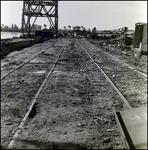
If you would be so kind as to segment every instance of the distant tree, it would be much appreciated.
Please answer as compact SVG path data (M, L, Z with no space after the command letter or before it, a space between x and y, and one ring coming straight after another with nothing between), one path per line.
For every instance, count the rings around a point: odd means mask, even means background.
M86 31L86 29L87 28L83 27L83 31Z
M13 23L12 25L12 30L13 28Z
M76 26L77 30L79 31L81 27L80 26Z
M8 29L8 26L6 25L3 27L6 29Z
M90 28L89 27L88 32L91 32Z
M92 30L93 33L96 33L96 28L95 26Z
M73 30L76 30L76 27L74 25Z
M69 25L68 27L70 31L71 27L71 26Z
M45 30L47 25L45 24L44 24L44 28Z
M1 29L4 29L4 24L2 24L1 27Z

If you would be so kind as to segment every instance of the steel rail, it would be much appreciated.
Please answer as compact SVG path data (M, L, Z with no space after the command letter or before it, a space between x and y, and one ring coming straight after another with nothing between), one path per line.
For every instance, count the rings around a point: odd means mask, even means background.
M92 61L93 63L94 61L94 63L97 67L102 73L106 78L111 85L116 91L120 96L122 99L124 103L128 108L129 109L131 109L132 108L128 102L120 91L112 81L103 70L94 60L82 45L80 42L81 41L77 41L81 44L80 45L82 48Z
M122 137L125 145L127 149L136 149L132 139L125 124L123 119L120 113L121 112L116 111L114 107L113 109L116 121L120 131Z
M11 70L2 77L1 76L1 81L3 79L7 76L12 73L19 68L21 68L23 66L27 63L34 59L36 57L44 52L56 43L58 40L56 41L51 44L45 49L40 52L28 60L14 68L14 69Z
M94 48L97 48L97 50L102 52L107 55L113 58L113 59L118 61L126 66L130 69L140 74L146 78L147 78L147 75L144 73L143 73L140 71L136 69L131 66L120 60L114 56L104 51L103 51L97 47L93 45L93 44L89 42Z
M53 71L62 53L65 47L65 43L64 42L64 46L63 46L61 51L58 57L53 65L51 69L48 73L46 77L40 87L38 91L33 99L31 104L27 112L21 122L18 128L9 144L7 148L8 149L13 149L15 142L15 141L17 138L21 130L25 123L25 122L29 115L37 99L43 88L49 77Z

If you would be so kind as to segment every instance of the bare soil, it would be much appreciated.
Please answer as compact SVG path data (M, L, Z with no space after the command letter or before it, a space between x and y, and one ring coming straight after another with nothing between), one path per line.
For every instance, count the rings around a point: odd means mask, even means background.
M147 55L141 55L141 57L136 59L134 56L133 49L133 45L125 45L124 38L124 36L120 36L112 39L101 40L103 39L94 39L88 38L87 40L91 43L95 45L97 47L106 52L108 52L112 55L124 62L130 65L134 68L146 74L147 74Z
M29 107L34 97L46 76L52 67L61 50L64 40L66 41L66 46L59 60L52 73L37 99L32 111L25 123L19 135L16 140L14 147L16 149L124 149L125 147L114 116L113 109L114 106L117 110L123 110L127 109L118 94L106 80L104 76L81 48L76 39L66 38L67 39L60 39L53 47L49 49L42 55L34 59L28 64L27 64L20 69L22 71L16 71L1 81L1 148L6 149L18 127ZM12 52L1 61L1 76L13 68L31 57L51 44L54 41L50 40L49 41L26 48L21 51ZM102 47L100 40L87 39L88 41L105 50L111 53L124 61L126 60L128 63L145 73L147 73L147 56L142 56L137 63L135 63L130 50L125 55L120 48L115 47L111 52L104 47ZM140 82L138 85L138 89L142 84L144 89L141 89L141 95L137 98L141 97L143 102L137 100L135 105L132 107L138 107L142 105L146 105L146 81L140 78ZM128 80L124 81L125 85L123 92L128 90ZM97 56L96 51L92 51L92 55ZM133 94L132 91L128 91L128 94ZM134 98L134 94L131 98L131 103ZM117 79L115 83L119 83Z

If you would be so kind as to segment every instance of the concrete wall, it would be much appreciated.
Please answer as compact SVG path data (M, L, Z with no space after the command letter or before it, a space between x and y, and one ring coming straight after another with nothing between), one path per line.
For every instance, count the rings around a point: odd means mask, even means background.
M15 42L10 43L9 48L11 50L20 49L18 48L26 47L31 45L31 40L25 40L21 41Z
M143 30L142 44L141 51L142 54L147 54L147 24L145 24Z

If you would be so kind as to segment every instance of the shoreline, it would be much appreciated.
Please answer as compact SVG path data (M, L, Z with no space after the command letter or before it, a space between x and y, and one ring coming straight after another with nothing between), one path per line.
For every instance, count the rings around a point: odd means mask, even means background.
M42 37L40 36L36 36L38 37L26 38L20 38L22 37L14 38L10 38L6 40L7 39L2 40L1 38L1 54L0 52L1 57L0 59L2 59L10 53L14 51L18 51L21 50L26 47L29 47L35 44L41 43L50 39L51 38Z
M1 29L1 32L22 32L21 28L20 30L5 30Z

